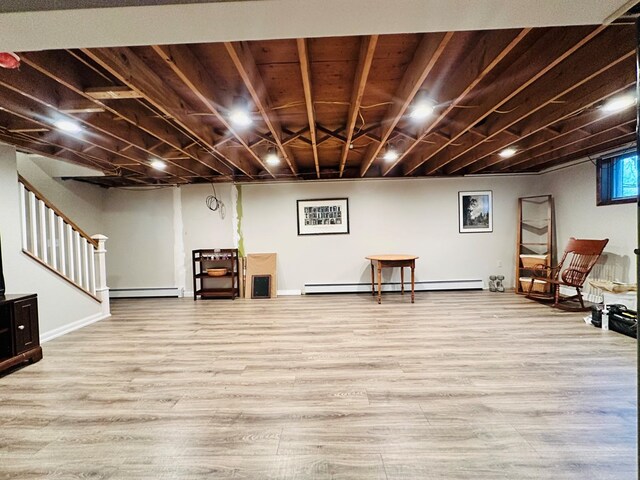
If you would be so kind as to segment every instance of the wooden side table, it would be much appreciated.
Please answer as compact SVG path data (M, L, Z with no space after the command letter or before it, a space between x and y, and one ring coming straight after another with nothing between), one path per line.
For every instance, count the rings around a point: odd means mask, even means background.
M411 303L414 303L415 297L415 260L420 258L416 256L400 254L387 254L385 255L373 255L365 257L371 264L372 295L375 296L375 270L377 266L378 286L378 296L377 300L379 305L381 302L381 283L382 269L390 267L400 267L401 277L401 294L404 295L404 267L411 267Z

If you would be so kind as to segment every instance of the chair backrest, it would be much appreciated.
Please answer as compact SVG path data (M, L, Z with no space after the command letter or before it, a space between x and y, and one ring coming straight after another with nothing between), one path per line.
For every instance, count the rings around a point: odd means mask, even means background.
M609 239L598 240L582 239L578 239L571 237L568 242L561 260L559 266L558 272L565 283L572 286L581 287L584 283L591 270L598 260L609 240ZM569 262L566 266L564 262Z

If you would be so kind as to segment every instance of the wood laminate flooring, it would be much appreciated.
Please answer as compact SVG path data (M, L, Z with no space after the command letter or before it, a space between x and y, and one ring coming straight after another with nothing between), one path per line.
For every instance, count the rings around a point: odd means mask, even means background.
M408 296L385 294L381 306L369 295L286 297L270 300L234 300L150 299L113 301L113 317L46 343L43 361L0 378L0 478L31 479L382 479L537 479L636 479L636 347L633 339L585 325L582 314L561 312L510 293L468 292L419 292L413 305Z

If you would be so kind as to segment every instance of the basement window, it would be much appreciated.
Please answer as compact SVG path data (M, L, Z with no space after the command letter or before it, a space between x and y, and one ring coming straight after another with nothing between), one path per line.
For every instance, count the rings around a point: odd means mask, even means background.
M606 205L637 202L638 193L638 157L635 151L629 151L612 157L599 159L597 163L597 205Z

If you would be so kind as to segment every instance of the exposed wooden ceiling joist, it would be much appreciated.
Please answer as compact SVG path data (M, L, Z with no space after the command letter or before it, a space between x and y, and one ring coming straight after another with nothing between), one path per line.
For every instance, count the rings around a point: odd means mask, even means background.
M480 96L474 96L481 104L476 108L466 109L452 117L456 121L456 126L448 142L437 142L408 159L403 165L405 175L409 175L423 163L428 162L426 166L426 174L434 173L452 161L449 146L454 144L466 133L496 111L500 111L501 107L556 66L603 30L606 27L598 27L583 27L571 30L559 36L554 31L537 32L534 43L526 46L526 55L521 55L498 75L501 82L500 88L494 88L485 92ZM486 80L490 82L495 81L490 75ZM433 158L442 151L440 158ZM478 86L484 89L485 84ZM533 57L536 61L532 62Z
M600 155L604 152L609 152L612 150L624 147L628 148L635 140L635 133L624 135L611 135L612 139L601 139L601 141L590 141L588 146L582 145L575 147L564 152L560 151L555 153L555 155L551 155L542 162L542 160L527 170L519 169L518 172L536 172L544 170L551 167L557 166L581 159L588 159L595 160L594 156Z
M268 172L271 177L275 178L274 174L261 158L251 149L239 131L231 125L221 110L222 102L218 98L213 81L198 59L191 51L188 46L180 45L169 45L167 46L152 46L153 50L162 58L182 81L197 97L205 108L213 114L230 134L240 143L259 166Z
M593 132L593 128L615 128L633 121L635 117L635 111L624 111L603 117L603 113L598 109L591 109L582 114L568 119L560 124L562 129L560 132L554 133L544 129L528 137L523 141L519 143L515 155L491 166L491 170L501 171L515 167L531 160L541 155L548 153L573 142L578 139L589 137ZM490 167L488 165L479 169L480 171Z
M352 146L355 125L359 115L361 103L371 67L378 39L378 34L362 37L356 72L352 89L352 93L346 125L346 134L339 167L339 176L342 177L349 152Z
M122 156L128 158L133 163L148 165L151 160L147 154L151 154L146 145L147 139L141 138L140 132L130 125L109 121L104 116L96 115L69 114L65 116L57 115L58 108L56 103L61 96L61 90L52 88L42 80L47 80L34 70L25 66L18 77L10 72L0 71L0 85L12 91L3 94L3 108L26 118L36 118L45 126L50 127L55 131L53 125L57 119L63 118L76 119L79 124L89 128L76 135L79 141L111 152L116 156ZM170 163L167 171L178 175L178 170L185 171L184 167ZM132 151L126 147L134 145L138 148Z
M592 108L610 96L626 91L635 81L635 76L632 71L633 55L623 57L623 61L615 63L609 68L601 70L600 75L594 75L589 82L582 85L586 88L577 88L572 90L570 100L566 103L548 104L547 108L537 110L526 117L520 131L519 137L515 138L500 137L498 130L492 137L494 142L480 143L467 155L475 157L473 162L461 157L458 163L452 163L448 172L452 173L457 171L461 168L467 167L470 173L479 171L498 163L502 160L498 152L509 146L518 144L529 136L579 113L585 109ZM605 118L602 114L600 118Z
M384 171L383 175L387 175L425 139L451 112L463 102L478 84L521 42L530 31L530 29L524 29L519 31L509 31L500 32L498 37L488 41L477 42L465 55L464 62L465 66L464 71L445 82L439 94L444 103L444 107L440 107L441 111L437 116L400 154L399 158Z
M633 45L617 29L602 31L593 41L589 49L579 49L562 64L548 74L546 81L533 86L524 93L526 97L518 100L518 105L524 107L503 115L492 124L486 142L508 128L515 126L525 119L525 125L516 128L522 138L532 130L537 130L540 121L545 127L585 106L580 102L573 102L565 97L573 92L587 90L594 91L595 87L585 88L589 81L601 75L615 81L617 76L609 72L622 62L634 60L635 52ZM447 169L447 173L454 173L476 161L482 154L476 153L480 144L455 149L449 154L451 162ZM557 113L544 120L535 119L537 113L542 111L547 106L552 106ZM579 80L571 78L570 71L580 67L582 75ZM624 75L628 68L617 69L617 73ZM505 146L490 145L495 152ZM594 51L599 53L594 57Z
M320 178L320 168L317 145L317 139L315 115L313 103L312 87L310 63L308 48L306 39L296 39L300 65L300 69L302 78L302 84L309 128L313 156L317 178Z
M149 135L168 144L190 156L203 165L222 175L229 176L232 172L227 166L211 155L202 155L192 149L188 150L181 145L186 141L181 139L181 135L162 119L150 117L150 112L145 112L143 108L133 109L118 102L117 109L105 102L96 100L88 96L83 88L84 80L81 76L81 72L75 60L76 55L71 55L61 52L57 55L53 52L31 52L21 57L23 62L95 105L109 112L114 116L108 125L102 125L102 127L116 131L123 128L116 120L120 119L124 120L133 127L142 131L138 134L130 128L129 140L134 144L141 145L142 138L141 134L145 132ZM99 117L92 116L87 120L100 122Z
M226 42L225 46L232 60L243 80L263 120L271 133L273 140L291 171L293 175L297 175L298 169L292 154L288 150L283 143L282 138L282 129L281 122L277 113L273 110L271 101L269 98L267 90L254 59L247 44L235 42Z
M128 48L119 48L115 49L83 49L84 53L129 87L140 92L144 98L165 114L174 119L179 125L213 151L217 153L236 168L252 179L257 169L242 158L235 158L235 163L225 156L220 150L215 148L215 140L211 132L195 118L190 116L185 102L180 99L176 92L169 89L165 84L162 79Z
M85 89L84 93L91 98L99 100L114 100L125 99L144 98L139 92L135 91L128 87L124 86L109 86L107 87L93 87Z
M625 125L632 126L635 124L635 119L632 119L623 124L610 127L603 126L599 128L594 129L592 133L584 135L580 138L569 138L557 146L549 145L549 149L543 154L529 159L519 165L519 169L527 170L544 165L554 160L572 155L583 150L592 148L596 145L610 142L620 138L628 137L634 132L621 133L618 128Z
M0 132L2 140L12 142L19 148L100 168L112 178L103 185L200 182L379 177L532 171L563 163L583 152L593 153L626 142L635 122L630 113L601 116L600 104L629 90L635 81L635 32L631 25L611 25L503 30L382 35L201 44L22 52L23 67L17 71L0 70ZM231 107L238 95L254 106L251 126L241 129L230 122ZM408 114L425 94L435 103L433 115L420 123ZM71 119L82 127L80 135L63 134L56 125L57 118ZM380 153L390 144L401 154L394 162L382 163ZM264 158L270 144L277 148L282 164L269 166ZM165 173L150 168L155 157L167 162ZM518 152L509 159L497 154L508 145ZM128 178L120 182L113 179L115 171Z
M379 143L370 145L360 170L360 176L364 177L405 113L411 102L419 90L453 36L453 32L439 34L425 34L418 46L411 63L406 69L399 87L395 93L385 116L385 124L383 125Z

